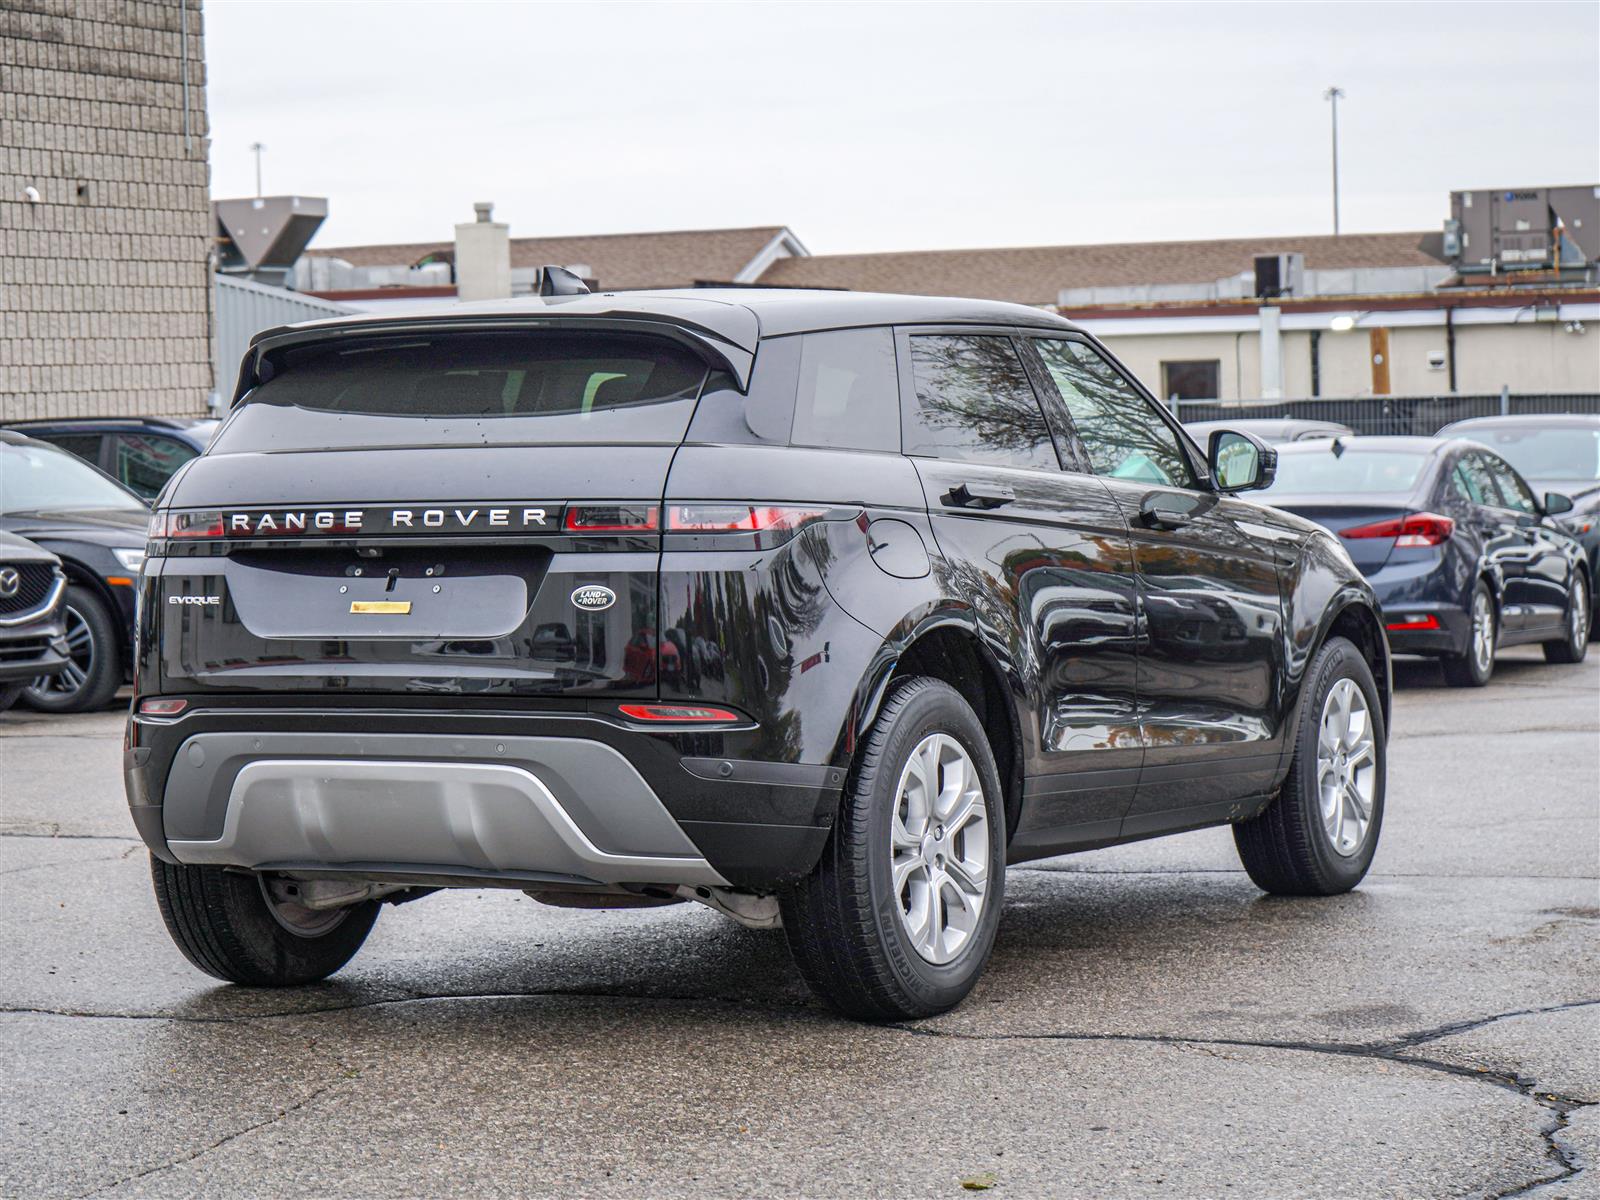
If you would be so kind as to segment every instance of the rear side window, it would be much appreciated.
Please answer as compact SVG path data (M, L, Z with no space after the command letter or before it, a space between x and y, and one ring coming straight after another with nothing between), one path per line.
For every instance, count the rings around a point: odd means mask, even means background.
M187 444L170 437L129 433L113 434L113 475L145 499L154 499L168 478L185 462L196 455L196 451Z
M794 445L889 451L900 450L898 387L892 332L887 328L868 328L803 334L791 441Z
M1492 477L1480 455L1469 453L1461 457L1451 474L1451 486L1458 496L1472 503L1495 506L1500 503Z
M914 335L909 338L915 396L905 418L905 452L911 455L1034 469L1060 469L1052 437L1012 339L997 335Z
M513 333L449 333L341 339L289 347L268 356L262 371L264 379L218 439L217 450L375 445L486 440L505 443L675 443L682 438L708 370L688 349L665 339L624 334L532 331Z

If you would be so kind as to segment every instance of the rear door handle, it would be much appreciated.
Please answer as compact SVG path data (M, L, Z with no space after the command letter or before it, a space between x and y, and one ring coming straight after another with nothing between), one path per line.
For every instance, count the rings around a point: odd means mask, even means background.
M984 509L995 509L1014 502L1016 498L1014 489L1005 485L966 481L955 485L941 497L942 504L949 507Z

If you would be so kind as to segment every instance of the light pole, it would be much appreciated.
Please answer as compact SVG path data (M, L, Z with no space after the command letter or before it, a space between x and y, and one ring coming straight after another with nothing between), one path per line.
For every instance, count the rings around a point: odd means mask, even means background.
M262 153L266 148L263 143L255 142L250 147L255 156L257 195L258 199L263 196L262 183Z
M1332 186L1333 208L1333 232L1336 237L1340 232L1338 158L1338 123L1337 119L1338 101L1345 95L1344 90L1336 86L1330 86L1324 93L1324 99L1331 102L1332 124Z

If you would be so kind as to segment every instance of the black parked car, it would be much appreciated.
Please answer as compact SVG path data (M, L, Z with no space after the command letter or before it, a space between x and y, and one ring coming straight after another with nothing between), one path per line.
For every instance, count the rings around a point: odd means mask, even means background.
M1499 646L1541 642L1551 663L1578 663L1585 655L1589 631L1593 580L1580 546L1559 523L1572 501L1559 492L1538 496L1507 462L1478 443L1449 438L1364 437L1330 443L1282 447L1276 480L1263 499L1317 521L1337 533L1378 594L1393 652L1438 656L1450 684L1476 687L1488 683Z
M358 950L383 901L439 887L514 887L554 903L625 907L695 899L752 926L783 926L807 981L844 1011L872 1019L926 1015L959 1003L989 957L1009 863L1226 822L1254 881L1271 892L1324 895L1351 889L1368 869L1383 819L1390 661L1375 596L1336 538L1314 523L1239 498L1271 478L1274 452L1248 436L1216 434L1204 462L1165 412L1096 342L1059 317L1019 306L958 300L746 289L577 296L268 330L253 341L232 415L210 449L177 475L154 515L125 771L133 819L152 852L156 895L175 942L202 971L243 984L296 984L328 975Z
M203 452L221 422L212 418L151 418L67 418L10 422L5 427L72 452L102 470L147 501L154 499L166 481L183 463Z
M1487 446L1509 462L1529 483L1537 495L1550 490L1570 496L1575 508L1556 519L1582 544L1589 566L1589 580L1600 578L1600 414L1563 414L1475 418L1448 425L1438 436L1470 438ZM1600 589L1591 589L1596 618L1600 616ZM1600 637L1600 620L1591 619L1590 640Z
M23 536L59 556L67 578L63 615L71 663L60 673L35 679L22 693L22 702L44 712L73 712L106 706L128 675L131 658L137 580L144 557L149 510L137 496L70 453L6 430L0 430L0 529Z
M10 707L31 680L57 675L69 665L62 613L66 582L58 557L20 537L0 532L0 712Z

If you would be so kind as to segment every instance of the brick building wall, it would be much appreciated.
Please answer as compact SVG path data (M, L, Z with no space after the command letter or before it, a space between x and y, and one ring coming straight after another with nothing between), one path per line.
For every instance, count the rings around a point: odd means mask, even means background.
M209 343L211 217L208 198L208 154L200 0L0 0L0 418L201 413L212 386Z

